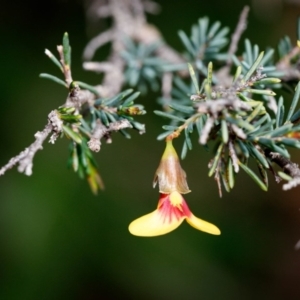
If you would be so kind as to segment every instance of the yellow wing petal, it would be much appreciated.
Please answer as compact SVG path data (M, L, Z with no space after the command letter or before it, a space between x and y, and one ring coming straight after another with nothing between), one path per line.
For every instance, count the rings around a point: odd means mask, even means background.
M218 227L197 217L192 214L192 216L188 218L186 218L186 221L193 227L197 229L205 232L211 234L216 235L220 235L221 233L221 232Z
M184 219L184 217L178 219L175 217L168 219L164 218L160 211L156 210L154 212L150 213L139 218L130 223L129 228L130 233L134 235L139 236L149 237L161 235L166 234L176 229L181 224Z

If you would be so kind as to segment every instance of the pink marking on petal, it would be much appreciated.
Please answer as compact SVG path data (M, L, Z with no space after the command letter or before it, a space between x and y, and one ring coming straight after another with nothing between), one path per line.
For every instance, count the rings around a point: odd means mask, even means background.
M187 204L182 196L182 195L177 192L174 192L170 194L165 194L161 193L158 205L158 210L162 219L163 219L163 222L167 222L170 223L175 221L180 221L180 219L186 218L191 216L192 214ZM177 197L181 197L180 202L175 205L171 201L170 197L173 193L173 196ZM178 193L176 194L174 195L174 193Z

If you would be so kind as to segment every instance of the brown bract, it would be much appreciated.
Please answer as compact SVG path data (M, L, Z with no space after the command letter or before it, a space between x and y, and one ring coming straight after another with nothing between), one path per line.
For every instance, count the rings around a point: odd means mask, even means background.
M190 192L186 179L186 173L181 167L178 156L172 144L172 140L166 140L166 147L161 160L159 166L156 171L153 183L153 187L155 187L158 181L159 189L160 193L168 194L176 191L181 194L185 194Z

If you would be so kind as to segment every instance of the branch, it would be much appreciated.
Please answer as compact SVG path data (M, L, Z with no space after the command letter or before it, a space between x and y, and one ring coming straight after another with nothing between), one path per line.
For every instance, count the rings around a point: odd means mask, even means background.
M248 14L250 9L249 6L245 6L242 11L237 25L235 30L231 37L231 41L228 52L228 56L227 60L226 65L219 70L216 74L217 80L223 84L223 85L228 86L231 84L232 80L230 75L230 71L232 64L232 57L236 52L238 48L238 43L241 37L241 36L247 27L247 22Z
M161 10L160 5L153 1L149 0L143 0L144 10L149 13L154 14L158 14L160 11Z
M169 99L170 100L171 98L172 85L173 75L171 72L167 72L163 74L162 81L162 86L161 90L162 92L162 96L165 100ZM166 101L164 104L164 108L166 109L168 108L170 103L167 103L171 101Z
M38 131L34 136L36 140L27 148L15 157L11 158L7 164L0 169L0 176L5 174L5 172L13 167L17 164L19 164L18 171L28 176L32 175L33 159L37 151L43 149L42 145L45 140L52 131L53 133L50 139L50 143L54 143L57 137L61 131L62 121L58 117L56 111L52 111L48 116L48 123L45 127L43 131Z
M75 86L70 93L69 93L65 103L66 108L67 107L75 107L78 111L82 105L86 103L90 104L89 105L89 106L93 106L95 98L95 95L89 91L87 90L81 90L77 84ZM101 86L97 86L96 89L99 90L99 94L100 93L102 88Z
M245 6L242 11L237 25L235 30L231 38L231 43L228 52L227 66L230 68L232 63L232 54L233 56L236 52L238 48L238 43L241 37L241 36L246 29L247 27L247 22L248 14L250 9L249 6Z
M266 150L265 153L268 158L273 162L277 164L283 171L285 173L293 178L292 180L282 186L284 190L288 190L299 185L300 185L300 170L298 164L294 163L288 159L279 154L275 152L271 152L270 150Z
M109 0L101 4L105 5L105 11L109 12L113 22L112 28L97 36L89 42L84 51L84 59L92 59L95 52L99 47L108 42L112 44L110 56L106 63L84 62L83 69L90 70L97 72L105 72L102 84L102 97L110 97L120 92L124 82L124 72L125 64L124 60L121 56L122 51L126 49L124 42L124 36L132 40L147 45L154 44L162 40L161 32L154 26L148 23L146 19L145 12L152 5L152 10L157 7L154 2L150 1L134 0ZM168 45L162 44L156 51L157 57L174 64L183 63L184 61L180 55ZM101 13L98 18L108 17L106 13L104 17ZM94 0L91 5L96 1Z
M232 160L232 162L234 169L235 173L238 173L239 171L239 160L236 153L234 146L231 140L229 142L229 154Z
M113 39L113 30L107 30L94 38L90 41L89 42L85 48L83 54L84 59L88 60L92 59L97 49L109 42Z
M100 151L101 143L101 138L105 137L109 143L111 143L110 134L112 131L118 131L122 129L128 128L132 128L132 126L129 122L129 121L125 119L112 123L110 123L108 127L104 126L100 121L101 120L97 120L96 126L88 143L89 149L95 152L99 152Z
M299 80L300 76L300 72L299 72L298 68L293 68L293 65L299 66L299 59L298 61L295 65L295 63L291 64L291 60L298 55L299 55L300 51L300 47L296 46L285 56L276 64L276 69L277 69L284 72L284 74L283 78L280 78L284 81Z

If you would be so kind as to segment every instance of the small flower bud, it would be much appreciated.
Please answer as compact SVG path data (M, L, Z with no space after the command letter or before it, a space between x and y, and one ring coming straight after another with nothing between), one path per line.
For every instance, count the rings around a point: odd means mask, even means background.
M159 189L160 193L168 194L176 191L182 194L189 193L190 191L186 179L186 174L180 165L178 156L172 144L172 140L166 140L166 147L161 160L158 168L156 172L153 184L154 188L158 181Z

